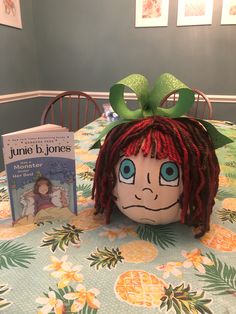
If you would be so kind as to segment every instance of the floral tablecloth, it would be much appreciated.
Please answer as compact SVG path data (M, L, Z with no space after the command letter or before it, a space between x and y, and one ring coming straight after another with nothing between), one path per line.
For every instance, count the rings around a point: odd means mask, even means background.
M211 220L211 230L200 239L194 239L191 228L178 223L162 226L138 225L118 212L112 216L112 223L105 226L103 216L93 216L94 210L91 191L95 163L98 151L88 149L92 142L107 123L102 117L75 133L76 168L77 174L78 216L72 216L63 221L51 221L39 224L22 224L11 227L10 211L5 173L0 173L0 312L5 313L23 314L44 313L84 313L97 314L136 313L236 313L236 142L236 127L222 122L214 122L220 131L233 139L234 143L229 144L216 151L221 165L220 184Z

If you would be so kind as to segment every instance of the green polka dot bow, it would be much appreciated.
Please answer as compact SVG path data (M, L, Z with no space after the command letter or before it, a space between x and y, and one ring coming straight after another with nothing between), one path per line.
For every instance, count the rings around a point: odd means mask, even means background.
M148 81L145 77L139 74L133 74L121 80L111 87L110 92L110 103L114 111L123 119L134 119L157 115L173 118L179 117L188 111L194 102L194 92L183 83L169 73L166 73L161 75L155 83L154 87L150 92ZM129 88L136 94L138 102L139 108L135 110L130 110L127 105L124 99L124 91L125 87ZM161 108L160 105L163 99L172 92L178 92L179 96L178 100L173 108Z
M100 140L112 129L120 124L126 123L136 119L145 118L151 116L160 116L172 118L176 118L180 117L188 112L194 102L194 93L191 88L190 88L171 74L167 73L163 73L156 81L153 88L150 91L148 80L143 75L137 74L132 74L119 81L110 88L110 93L109 100L113 109L118 115L120 119L117 121L110 123L100 134L95 143L91 148L100 148ZM218 132L214 126L207 121L198 119L200 123L202 123L207 130L213 141L215 149L233 141ZM124 92L125 88L128 88L134 92L137 97L138 108L133 110L128 107L124 97ZM173 93L178 93L179 95L178 100L172 108L161 108L160 106L162 102L168 95Z

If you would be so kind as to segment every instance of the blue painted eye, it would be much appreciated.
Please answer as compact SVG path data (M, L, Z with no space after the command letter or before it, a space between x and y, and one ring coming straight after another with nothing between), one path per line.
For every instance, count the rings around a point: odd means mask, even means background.
M161 167L160 172L160 184L162 185L177 186L179 183L179 169L176 163L172 162L164 162Z
M136 170L135 165L132 160L131 160L127 158L123 160L122 161L119 168L119 178L120 182L126 183L129 184L134 184L135 174Z

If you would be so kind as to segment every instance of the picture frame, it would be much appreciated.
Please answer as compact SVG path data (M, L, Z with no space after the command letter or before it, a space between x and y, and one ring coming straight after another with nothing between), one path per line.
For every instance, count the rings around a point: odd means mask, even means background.
M136 0L135 21L135 27L151 27L168 26L169 1L170 0Z
M221 21L221 25L225 25L236 24L236 0L223 0L222 9Z
M178 0L178 9L177 22L177 26L203 25L208 25L212 24L213 6L213 0Z
M17 28L22 29L21 11L20 8L20 1L18 0L0 0L0 24L1 24Z

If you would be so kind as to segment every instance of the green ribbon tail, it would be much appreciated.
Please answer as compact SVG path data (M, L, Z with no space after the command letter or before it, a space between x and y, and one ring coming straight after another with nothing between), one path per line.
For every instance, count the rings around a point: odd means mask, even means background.
M207 121L201 119L197 119L206 129L208 133L211 138L215 149L217 149L233 142L234 142L233 140L219 132L212 124Z
M89 149L89 150L94 149L99 149L101 146L101 139L109 133L113 128L117 126L131 121L132 120L119 120L109 123L110 124L106 126L102 131L98 137L95 141L95 142Z
M182 82L172 75L168 73L163 73L156 82L154 87L149 96L149 103L155 115L173 118L179 117L187 113L193 104L194 100L194 93L191 88L190 88ZM163 100L169 95L178 92L179 96L178 100L174 106L170 108L161 108L160 105Z
M133 74L128 76L121 80L111 87L110 92L109 100L112 107L114 111L118 114L120 118L129 119L135 119L143 117L142 108L134 110L130 110L127 105L124 99L124 90L126 86L133 91L136 95L138 99L139 107L143 107L148 98L148 83L147 79L143 76L139 74Z

